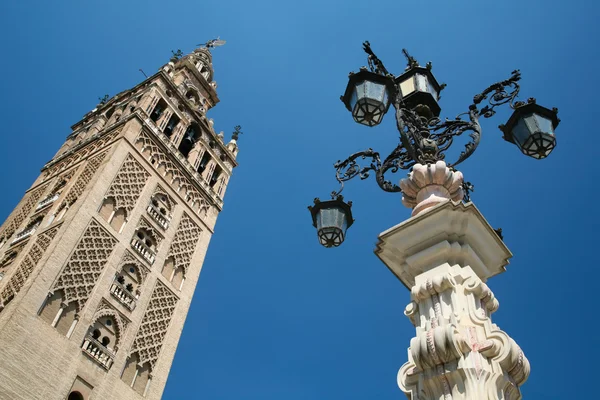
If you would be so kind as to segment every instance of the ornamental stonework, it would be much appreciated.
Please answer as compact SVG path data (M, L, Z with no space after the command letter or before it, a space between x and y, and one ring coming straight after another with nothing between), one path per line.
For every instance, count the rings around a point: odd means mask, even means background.
M138 353L140 366L148 362L153 370L159 356L178 298L163 284L158 280L140 326L133 343L130 354Z
M150 175L132 155L128 155L118 172L109 189L105 196L107 198L112 197L115 202L115 208L124 208L129 214L134 207Z
M202 231L187 214L184 213L178 226L177 231L167 255L167 258L173 257L174 261L174 270L181 266L186 273L197 244L200 238Z
M65 197L59 209L61 209L65 206L69 206L73 204L83 192L99 167L107 155L108 151L105 151L89 159L82 172L77 179Z
M197 190L189 179L187 179L181 171L146 133L142 132L139 136L136 143L142 153L147 154L151 164L166 178L173 187L175 191L181 193L192 209L200 216L206 216L210 206L210 202Z
M28 252L15 270L10 279L0 294L0 310L14 298L20 291L47 249L58 231L60 227L56 226L43 232L37 236L36 240Z
M92 219L90 223L59 276L58 280L54 286L53 290L63 290L65 297L65 303L77 302L77 311L81 311L93 290L96 285L98 279L105 267L106 263L116 244L117 240L108 233L96 220Z
M103 134L98 138L87 145L80 148L71 154L65 157L61 161L54 163L45 170L44 175L45 178L50 177L65 170L74 164L87 157L103 147L114 139L122 130L118 129L113 131Z
M15 232L31 212L37 204L39 200L46 191L47 185L44 185L30 192L20 206L12 213L4 224L0 229L0 237L3 237L7 239Z

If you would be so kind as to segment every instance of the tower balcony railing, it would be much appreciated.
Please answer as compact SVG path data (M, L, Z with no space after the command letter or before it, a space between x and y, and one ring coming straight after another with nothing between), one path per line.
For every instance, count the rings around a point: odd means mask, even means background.
M136 238L133 238L131 244L132 248L139 254L147 261L151 264L153 264L156 257L156 253L149 247L144 243Z
M155 222L159 224L162 228L166 230L167 229L169 225L170 219L168 218L159 211L153 204L149 204L148 208L147 209L148 214L152 217Z
M150 118L146 117L145 121L157 138L159 138L161 142L170 149L173 154L174 154L181 164L193 178L218 204L222 205L223 203L222 199L198 172L194 168L188 160L181 153L171 140L159 130L155 123Z
M95 339L88 333L85 338L82 345L82 351L91 358L107 370L110 368L113 363L114 359L114 355L112 351L107 348Z
M110 293L122 304L132 312L136 305L136 296L132 293L122 284L115 280L111 286Z
M36 208L36 211L46 207L47 206L53 203L59 198L60 194L61 193L53 193L45 198L39 202Z
M39 225L33 225L35 226L27 227L23 230L21 232L17 233L11 244L15 244L16 243L24 240L28 238L34 234L38 226Z

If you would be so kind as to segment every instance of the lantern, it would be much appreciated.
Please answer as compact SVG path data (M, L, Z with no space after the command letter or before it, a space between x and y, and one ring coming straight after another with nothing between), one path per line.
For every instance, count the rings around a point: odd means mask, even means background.
M506 124L499 127L504 132L504 139L512 143L516 144L525 155L538 159L546 158L552 151L556 145L555 130L561 120L557 117L558 109L554 108L551 110L537 104L533 98L530 98L527 103L520 102L515 104L515 109L513 113Z
M345 203L342 196L338 195L336 199L321 202L317 197L314 201L314 206L308 206L312 217L313 225L317 230L320 243L327 248L339 246L345 239L346 230L351 226L354 221L352 217L351 208L352 202Z
M357 73L350 73L349 80L344 96L341 98L349 111L351 111L355 121L358 123L372 127L378 125L382 120L390 105L390 100L395 95L395 91L393 81L391 77L371 72L364 67Z
M430 69L418 66L412 66L404 73L396 78L395 81L399 86L403 102L409 108L414 109L420 106L427 106L431 112L430 117L435 116L439 116L441 109L438 104L439 94L441 88Z

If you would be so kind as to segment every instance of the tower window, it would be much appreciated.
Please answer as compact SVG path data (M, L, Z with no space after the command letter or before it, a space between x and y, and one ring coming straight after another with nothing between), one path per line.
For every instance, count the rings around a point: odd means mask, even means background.
M168 137L171 137L175 127L177 126L180 121L179 117L177 115L173 114L169 120L164 130L164 134Z
M194 125L190 125L187 129L181 142L178 149L186 158L194 145L198 140L200 136L198 128Z
M69 395L67 400L84 400L84 398L82 394L78 392L71 392Z
M222 172L222 169L217 165L210 180L209 185L212 187L214 187L218 180Z
M159 119L167 108L167 105L164 99L160 99L160 100L156 105L150 116L150 119L155 122L159 120Z
M207 151L206 150L202 157L198 166L197 170L199 173L203 173L207 166L207 165L211 158L209 152Z

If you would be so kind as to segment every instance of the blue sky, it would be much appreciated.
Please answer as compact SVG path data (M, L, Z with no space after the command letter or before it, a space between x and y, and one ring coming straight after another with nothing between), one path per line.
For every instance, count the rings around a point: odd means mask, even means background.
M316 195L325 198L336 185L332 163L369 146L387 155L397 142L391 113L380 126L372 129L355 124L339 99L347 82L347 73L367 63L360 43L368 39L389 70L399 74L406 65L400 50L406 47L422 64L431 60L437 80L448 84L441 101L442 116L453 117L466 109L473 95L519 68L522 72L522 99L534 95L542 105L559 107L558 148L544 161L529 159L503 140L497 126L510 116L506 109L483 123L484 133L479 150L459 168L476 187L472 199L493 226L503 228L506 243L514 254L508 272L488 282L501 305L493 320L517 341L531 362L532 374L522 391L526 399L593 398L597 351L594 344L598 271L594 254L598 236L596 131L594 89L599 85L598 6L589 1L340 1L172 1L167 2L5 1L0 4L0 115L3 123L0 162L4 190L0 202L0 218L8 214L69 133L69 127L95 106L104 93L113 95L141 81L140 67L149 75L169 60L172 50L192 51L196 44L220 35L228 44L212 52L221 103L209 113L217 129L230 133L234 125L243 125L238 166L231 181L164 395L164 399L402 399L395 374L408 357L406 351L415 330L403 313L410 294L373 254L377 234L409 217L410 211L401 205L400 196L380 191L374 180L350 182L343 193L353 202L355 221L342 248L320 248L306 207Z

